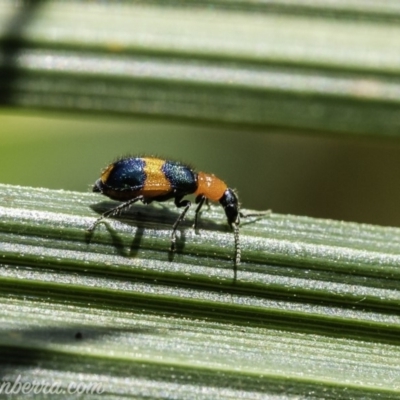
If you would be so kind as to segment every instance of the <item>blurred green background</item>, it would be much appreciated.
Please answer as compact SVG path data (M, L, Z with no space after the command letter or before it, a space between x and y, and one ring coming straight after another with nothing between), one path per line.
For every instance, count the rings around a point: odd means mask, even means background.
M215 173L238 191L244 208L266 209L271 208L276 212L372 223L387 225L400 225L400 192L398 182L400 174L400 144L394 139L380 139L352 137L332 137L325 135L300 135L265 129L258 132L209 126L198 127L195 123L179 123L168 120L121 117L106 117L94 114L85 115L73 113L37 112L7 109L1 109L0 182L17 185L81 191L89 191L93 183L98 177L101 169L117 157L129 154L150 154L188 162L199 170Z

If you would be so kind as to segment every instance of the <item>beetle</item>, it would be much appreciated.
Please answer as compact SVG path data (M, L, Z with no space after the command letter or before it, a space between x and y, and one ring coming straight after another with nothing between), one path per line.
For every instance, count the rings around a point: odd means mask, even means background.
M220 203L225 211L228 223L233 231L235 247L234 263L235 273L241 259L241 250L239 238L239 226L241 217L266 215L265 213L244 215L240 212L240 205L237 194L215 175L202 172L197 172L189 166L183 163L154 157L124 157L108 165L102 172L100 177L93 186L93 192L97 192L123 203L105 212L89 227L88 231L93 231L100 221L111 216L118 216L124 210L139 201L149 205L154 201L161 202L172 199L177 207L184 208L172 227L171 242L171 251L175 251L176 237L176 232L191 205L191 201L183 199L186 195L194 194L196 206L194 228L197 228L200 211L205 202L209 200Z

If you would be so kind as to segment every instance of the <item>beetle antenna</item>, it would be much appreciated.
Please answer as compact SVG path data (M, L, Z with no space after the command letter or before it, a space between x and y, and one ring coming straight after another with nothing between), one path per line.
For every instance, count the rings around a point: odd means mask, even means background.
M240 264L241 260L241 250L239 236L239 225L237 224L232 224L232 226L234 234L235 250L234 263L234 282L236 282L237 278L237 269Z
M267 216L271 214L272 212L272 210L270 209L259 213L244 214L241 212L239 212L240 217L244 218L253 217L258 217Z

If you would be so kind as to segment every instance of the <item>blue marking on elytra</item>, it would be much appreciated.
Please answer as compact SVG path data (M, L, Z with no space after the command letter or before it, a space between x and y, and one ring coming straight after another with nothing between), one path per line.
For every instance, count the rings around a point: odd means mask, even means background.
M143 188L146 180L146 175L144 171L145 161L140 158L126 158L121 160L114 163L114 166L108 177L106 182L107 186L117 190L122 190L126 189L139 190Z
M197 175L188 166L178 162L170 161L166 161L162 167L162 171L170 183L173 190L174 190L178 193L186 194L195 192L197 188Z

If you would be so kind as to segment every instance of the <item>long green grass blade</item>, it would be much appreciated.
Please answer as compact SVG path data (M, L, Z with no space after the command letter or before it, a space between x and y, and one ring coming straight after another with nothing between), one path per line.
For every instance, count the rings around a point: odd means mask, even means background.
M242 225L243 263L234 282L232 265L233 241L221 208L213 207L202 214L200 231L197 235L191 228L192 216L185 222L178 239L178 251L172 256L168 253L171 226L178 213L173 205L136 205L122 217L101 224L91 237L85 230L98 214L114 205L97 195L0 185L0 306L1 336L0 383L32 382L33 378L55 383L67 393L80 382L82 390L102 389L108 396L166 398L296 398L361 399L400 398L399 371L399 296L400 229L273 214Z

